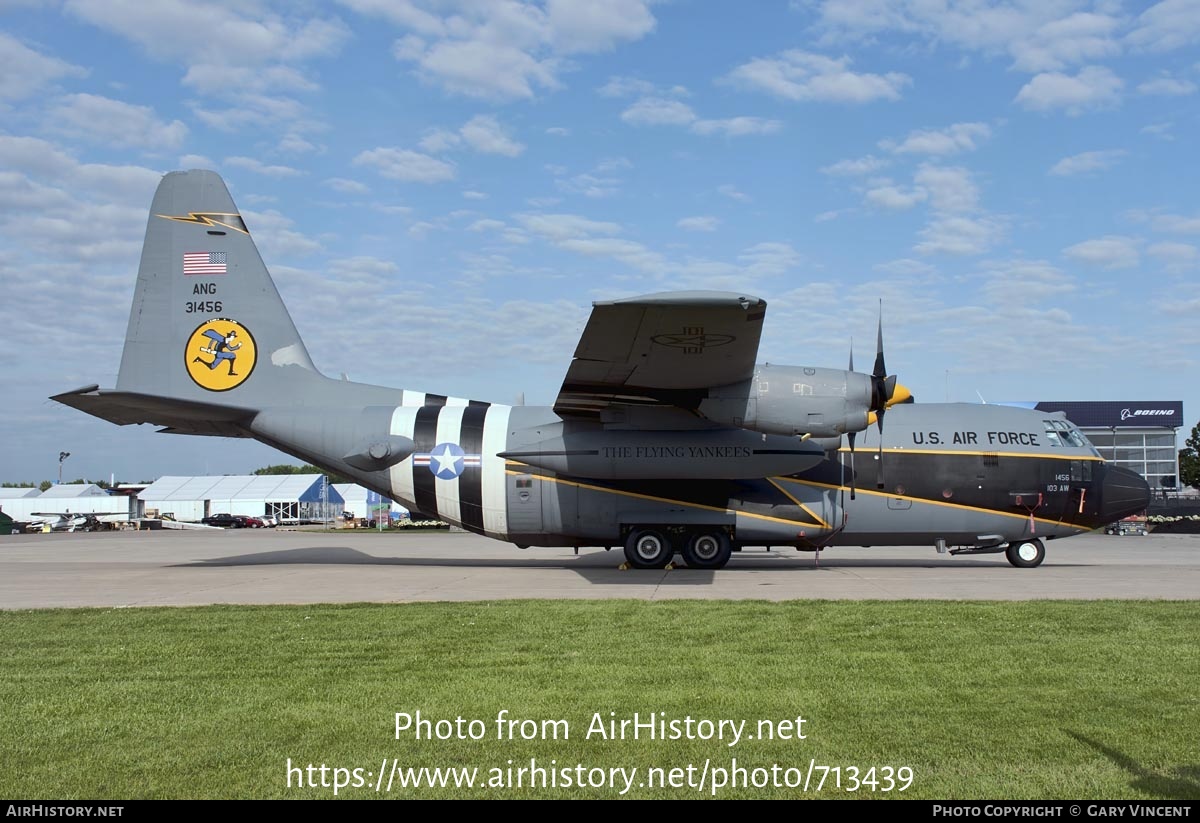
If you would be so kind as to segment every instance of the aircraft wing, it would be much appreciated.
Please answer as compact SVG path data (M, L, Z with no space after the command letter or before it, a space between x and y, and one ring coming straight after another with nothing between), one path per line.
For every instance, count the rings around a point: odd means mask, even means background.
M752 378L767 304L761 299L735 293L698 291L663 293L595 303L554 406L559 414L595 414L613 405L667 405L694 410L710 388L744 381Z

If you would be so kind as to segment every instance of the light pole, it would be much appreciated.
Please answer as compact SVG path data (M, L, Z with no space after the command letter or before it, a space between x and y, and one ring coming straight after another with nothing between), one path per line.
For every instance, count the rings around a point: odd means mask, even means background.
M58 485L62 485L62 478L63 464L65 460L70 456L69 452L61 451L59 457Z

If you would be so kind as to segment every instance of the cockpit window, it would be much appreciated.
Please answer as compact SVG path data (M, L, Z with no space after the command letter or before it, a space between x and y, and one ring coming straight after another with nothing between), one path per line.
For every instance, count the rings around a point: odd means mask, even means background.
M1055 447L1061 447L1062 443L1057 430L1054 425L1056 421L1044 420L1045 431L1046 439L1050 446Z
M1046 439L1052 447L1067 447L1087 449L1095 455L1100 456L1094 447L1074 425L1064 420L1044 420Z

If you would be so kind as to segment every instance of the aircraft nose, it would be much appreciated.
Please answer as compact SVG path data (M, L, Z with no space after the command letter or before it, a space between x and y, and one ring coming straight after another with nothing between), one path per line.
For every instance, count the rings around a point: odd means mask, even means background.
M1150 501L1151 492L1148 484L1144 478L1136 472L1118 466L1108 465L1106 469L1102 487L1101 506L1101 513L1106 523L1116 521L1144 510Z

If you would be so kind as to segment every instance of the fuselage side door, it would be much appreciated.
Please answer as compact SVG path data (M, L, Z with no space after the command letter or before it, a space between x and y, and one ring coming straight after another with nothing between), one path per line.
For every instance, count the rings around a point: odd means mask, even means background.
M527 473L512 473L507 475L508 528L511 534L535 534L543 531L542 502L543 481Z

